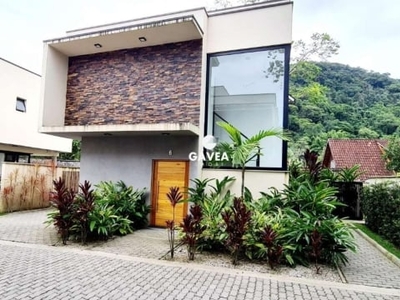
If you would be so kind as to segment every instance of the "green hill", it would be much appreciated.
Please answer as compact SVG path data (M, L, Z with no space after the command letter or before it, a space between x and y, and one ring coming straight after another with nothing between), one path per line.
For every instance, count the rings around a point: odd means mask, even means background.
M373 138L386 137L392 135L400 135L400 80L391 78L387 73L383 74L336 63L318 62L319 63L304 62L293 67L290 80L290 93L296 100L289 104L289 128L294 139L289 145L290 155L297 156L308 147L321 153L328 138Z

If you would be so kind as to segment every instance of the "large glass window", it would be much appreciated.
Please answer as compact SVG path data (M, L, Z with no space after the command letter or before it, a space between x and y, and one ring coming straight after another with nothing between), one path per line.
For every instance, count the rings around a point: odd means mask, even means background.
M224 54L210 55L208 63L209 71L208 93L207 130L206 134L213 135L220 141L229 141L229 137L216 123L220 121L228 122L240 130L244 138L253 136L262 129L284 129L287 118L284 98L287 94L286 79L285 48L277 48ZM261 144L263 155L254 158L247 166L251 167L272 168L281 168L285 167L284 161L285 157L284 144L280 138L270 137L263 140Z

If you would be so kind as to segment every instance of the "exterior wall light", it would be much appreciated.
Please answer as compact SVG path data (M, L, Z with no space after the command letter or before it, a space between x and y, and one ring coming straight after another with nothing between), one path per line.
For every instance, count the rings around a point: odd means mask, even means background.
M100 43L96 43L93 45L97 48L102 48L102 45Z
M140 37L138 38L140 42L145 42L148 40L144 37Z

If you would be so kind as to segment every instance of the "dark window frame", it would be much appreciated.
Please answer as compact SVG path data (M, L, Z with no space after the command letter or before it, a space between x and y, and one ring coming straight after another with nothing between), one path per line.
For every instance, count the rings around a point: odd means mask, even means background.
M27 103L26 99L20 98L22 97L17 97L16 100L16 111L25 113L27 112L26 101ZM18 108L18 103L22 103L24 108L23 110Z
M209 101L209 82L211 74L210 59L217 56L224 55L229 55L245 53L257 52L261 51L270 50L284 49L284 80L283 103L283 123L282 129L287 131L288 127L288 110L289 84L290 56L291 44L282 44L280 45L269 46L263 47L249 48L236 50L217 52L207 54L206 86L205 101L204 128L203 137L207 133L208 127ZM283 140L282 147L282 167L246 167L246 170L260 170L283 171L288 171L287 154L288 142ZM226 170L238 169L238 168L226 166L221 167L216 168L218 169L228 169ZM203 165L203 169L217 169L214 167L208 166L205 162Z

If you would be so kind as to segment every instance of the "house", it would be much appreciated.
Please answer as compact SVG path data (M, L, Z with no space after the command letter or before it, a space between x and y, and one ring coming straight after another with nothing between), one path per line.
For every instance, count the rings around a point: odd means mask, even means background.
M71 152L71 140L67 139L39 133L39 107L41 84L41 77L37 74L4 59L0 58L0 145L0 179L2 172L2 162L30 162L31 155L44 156L57 156L59 152Z
M387 145L387 140L373 139L329 139L326 148L323 159L323 166L335 170L339 170L345 168L349 168L359 164L362 174L358 177L358 181L365 181L374 178L386 178L395 177L395 173L386 169L386 165L384 160L382 157L384 149Z
M246 136L255 135L260 129L287 128L288 118L288 73L292 34L292 1L279 0L213 11L201 8L70 31L65 36L46 40L44 44L44 57L41 132L58 136L82 140L81 177L95 184L104 180L120 180L139 188L149 188L152 207L151 225L165 226L171 210L165 195L171 186L187 187L193 178L222 178L229 174L238 178L231 190L240 194L240 171L232 168L211 169L201 162L204 136L212 135L219 141L227 140L227 136L215 122L222 120L233 124ZM277 138L270 138L263 143L263 156L249 163L245 186L255 193L266 190L272 186L280 188L287 182L287 144ZM187 204L176 213L179 218L186 213ZM197 153L197 159L189 159L191 153Z

